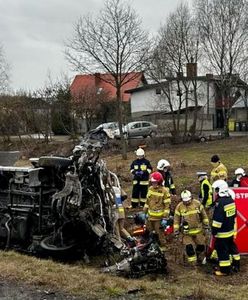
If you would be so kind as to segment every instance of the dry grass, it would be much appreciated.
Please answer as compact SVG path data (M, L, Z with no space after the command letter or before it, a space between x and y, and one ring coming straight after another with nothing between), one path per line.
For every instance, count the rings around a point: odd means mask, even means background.
M204 143L198 143L169 146L165 149L151 150L147 146L146 156L151 162L152 166L155 168L159 159L163 158L169 160L171 164L174 177L178 192L186 187L190 189L197 195L198 193L198 184L196 176L196 171L205 171L210 172L212 167L210 163L210 159L212 155L217 154L219 155L222 161L228 169L230 180L233 175L236 168L241 167L248 171L248 162L247 158L248 138L246 137L238 137L225 140L220 140ZM112 157L105 156L108 167L117 173L121 177L123 186L130 192L131 190L131 177L129 170L130 165L135 156L133 151L128 153L128 161L123 161L120 155L116 155Z
M139 280L121 278L99 273L98 267L90 267L80 263L73 265L64 264L48 260L25 256L11 251L12 252L1 252L0 257L0 262L1 276L8 279L15 280L32 285L36 285L43 286L44 289L49 288L66 292L75 295L81 296L85 299L107 299L120 297L120 299L133 299L131 294L128 293L134 290L140 290L139 295L137 299L193 299L197 300L206 299L217 300L228 298L232 293L232 299L244 299L247 291L247 277L245 273L247 269L246 265L243 266L243 270L241 274L235 277L223 278L215 278L211 275L207 274L200 269L191 269L178 265L169 260L170 275L166 276L147 276Z
M50 260L40 259L23 255L13 252L0 252L0 264L1 276L10 279L51 288L81 296L87 299L174 299L182 300L191 299L196 300L205 299L218 300L232 298L233 300L246 299L248 262L246 258L241 260L242 268L240 274L226 278L215 278L208 269L200 268L192 270L181 265L179 260L175 259L175 248L173 244L167 254L169 265L169 275L165 277L161 276L147 276L139 280L119 278L99 273L99 265L89 266L81 262L73 265L59 263ZM233 139L211 142L203 144L198 144L171 146L167 149L151 150L147 147L147 158L151 160L152 165L156 166L157 161L162 158L168 159L172 163L174 177L178 192L185 187L190 187L197 196L198 186L195 173L200 170L211 171L210 158L213 154L219 154L222 160L228 168L230 176L236 168L241 166L248 171L247 149L248 138L237 138ZM123 161L120 155L105 156L109 168L120 175L124 186L130 196L131 178L129 174L129 167L134 157L133 151L128 154L128 161ZM137 298L127 292L136 289L140 291Z

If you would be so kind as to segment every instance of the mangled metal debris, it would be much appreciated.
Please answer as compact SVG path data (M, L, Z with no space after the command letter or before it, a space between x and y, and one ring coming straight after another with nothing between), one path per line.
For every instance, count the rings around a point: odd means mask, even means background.
M91 254L103 251L105 246L110 244L105 241L110 241L121 249L122 243L115 237L114 230L115 222L113 205L115 200L113 188L109 179L109 172L104 161L99 158L101 143L90 143L86 142L74 148L71 158L45 156L31 160L33 167L0 167L0 236L1 246L5 248L14 248L33 253L39 253L45 251L57 253L73 250L87 252Z
M149 273L154 273L167 274L167 262L164 254L161 250L158 244L156 235L152 233L148 234L148 233L142 238L141 242L136 240L133 247L127 247L122 249L121 252L123 259L119 262L114 265L105 267L102 271L105 273L109 273L123 276L127 277L136 278L140 277Z
M33 167L0 166L0 246L5 249L15 249L36 255L41 255L45 254L62 257L68 254L73 258L75 253L81 254L79 257L88 259L90 255L119 253L120 261L113 266L105 268L104 271L131 277L138 277L151 272L166 272L166 261L156 241L149 235L141 243L125 244L116 231L118 219L116 212L117 203L115 203L117 198L116 192L121 190L119 179L114 173L108 170L104 161L99 158L102 147L106 141L98 141L88 136L80 144L74 148L72 155L68 158L52 156L45 156L30 159Z

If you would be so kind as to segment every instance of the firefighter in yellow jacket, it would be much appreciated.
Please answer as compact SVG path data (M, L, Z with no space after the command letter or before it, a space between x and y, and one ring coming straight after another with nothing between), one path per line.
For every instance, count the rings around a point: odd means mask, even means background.
M147 213L148 217L148 221L147 226L149 231L155 231L158 235L161 246L165 244L164 236L162 230L160 229L162 220L169 217L170 210L170 206L171 202L169 188L162 186L163 182L163 176L159 172L155 172L151 174L150 179L151 185L148 190L146 202L144 208L145 213Z
M212 183L217 180L221 179L226 181L228 177L228 173L227 169L224 164L220 161L220 159L218 155L213 155L211 158L211 163L213 167L213 170L212 168L210 176L211 174L210 182Z
M209 221L206 213L202 204L197 200L193 199L190 191L184 190L181 194L182 201L178 204L175 210L174 219L174 231L175 237L179 235L181 230L183 234L183 243L187 257L189 263L194 265L199 261L203 259L204 252L205 248L205 241L204 230L209 230Z

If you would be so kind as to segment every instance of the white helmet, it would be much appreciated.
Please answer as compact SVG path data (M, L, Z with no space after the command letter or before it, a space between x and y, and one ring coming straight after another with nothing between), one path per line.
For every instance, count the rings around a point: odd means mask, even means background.
M229 190L227 182L223 180L219 179L220 180L216 180L212 185L212 187L215 191L218 187L219 191L218 189L218 194L221 196L226 196L230 195L228 193Z
M237 168L235 171L235 175L240 175L245 176L245 172L243 168Z
M141 148L138 148L135 152L137 156L144 156L145 155L145 151Z
M234 201L236 196L235 193L231 188L230 190L229 188L228 193L231 197Z
M192 195L190 191L188 190L184 190L183 192L182 190L181 197L182 201L185 201L186 202L191 200L192 199Z
M228 188L228 186L227 182L221 179L214 181L213 185L212 183L212 188L215 189L220 188L218 189L223 188Z
M171 165L170 164L167 160L163 159L162 159L158 161L157 168L158 170L162 170L167 167Z

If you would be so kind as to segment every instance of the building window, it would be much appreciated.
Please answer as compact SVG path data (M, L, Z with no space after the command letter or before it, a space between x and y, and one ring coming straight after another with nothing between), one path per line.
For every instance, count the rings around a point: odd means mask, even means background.
M159 94L160 96L161 92L161 88L159 86L158 89L157 87L155 91L157 95Z

